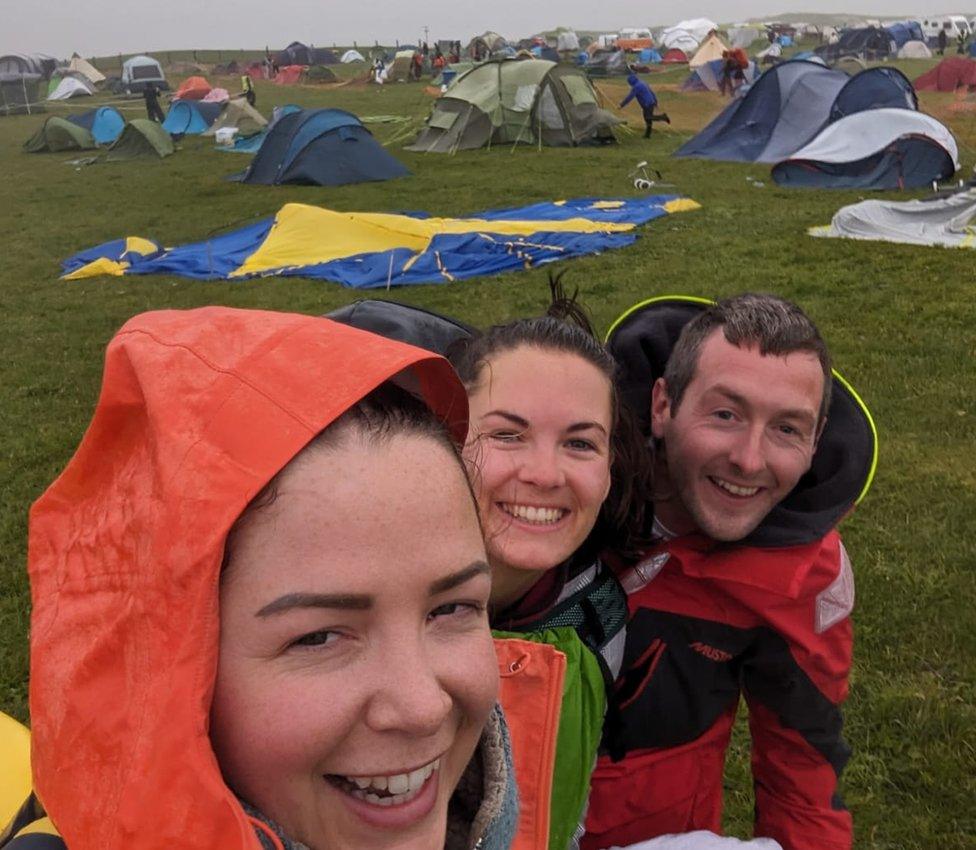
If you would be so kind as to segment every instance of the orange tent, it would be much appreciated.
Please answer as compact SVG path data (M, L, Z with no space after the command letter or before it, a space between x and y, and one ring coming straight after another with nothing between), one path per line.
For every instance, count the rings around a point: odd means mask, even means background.
M197 76L191 76L182 83L174 95L174 99L195 100L202 100L211 90L211 86L203 77Z
M290 65L279 68L277 75L275 77L275 81L278 85L295 84L301 80L302 76L306 69L306 66L300 65Z

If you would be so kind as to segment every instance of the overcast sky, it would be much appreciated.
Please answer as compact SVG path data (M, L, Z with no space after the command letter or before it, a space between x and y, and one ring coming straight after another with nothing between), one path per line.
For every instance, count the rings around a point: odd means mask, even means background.
M431 38L467 39L490 28L509 38L518 38L560 25L612 31L625 26L652 26L673 23L682 18L707 17L721 23L767 17L790 10L918 17L933 0L700 0L696 4L681 0L609 0L409 0L159 0L0 0L0 7L7 7L0 35L0 52L42 52L65 58L75 51L85 56L191 48L281 48L293 40L320 45L418 40L428 25Z

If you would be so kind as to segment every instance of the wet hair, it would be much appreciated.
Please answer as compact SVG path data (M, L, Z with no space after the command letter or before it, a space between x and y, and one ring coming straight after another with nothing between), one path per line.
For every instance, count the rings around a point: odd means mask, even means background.
M721 328L726 340L739 348L757 346L762 355L782 356L799 351L807 351L816 355L823 371L824 386L817 424L825 422L830 403L832 383L831 358L825 343L816 327L798 305L771 294L744 293L718 302L697 315L685 325L670 355L663 374L672 415L676 412L686 390L695 375L702 347L714 330Z
M594 556L606 548L626 557L638 555L648 544L652 517L652 495L653 475L650 451L633 415L621 400L617 384L618 365L595 333L586 311L578 301L578 288L570 296L565 293L561 274L549 276L550 302L545 314L493 326L469 338L458 340L447 351L447 356L470 394L477 388L493 358L522 347L576 355L597 368L607 379L610 392L611 414L610 450L611 454L611 489L601 508L596 525L583 545L585 557Z
M342 446L351 436L358 436L372 446L389 443L396 436L410 436L431 440L444 448L457 465L471 498L473 508L477 515L477 503L459 447L453 440L446 424L434 414L426 404L411 393L397 385L388 381L371 392L326 427L283 467L248 504L229 531L226 541L222 569L225 570L230 560L236 534L255 514L276 501L283 476L314 453L334 450Z

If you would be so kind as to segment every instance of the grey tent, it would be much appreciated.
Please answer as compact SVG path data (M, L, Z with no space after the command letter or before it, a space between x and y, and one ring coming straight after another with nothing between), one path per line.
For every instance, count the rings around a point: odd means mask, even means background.
M104 158L108 161L120 161L148 157L163 158L175 152L172 139L159 123L145 119L134 119L124 127L122 133L109 149Z
M869 200L843 207L834 216L831 225L811 228L808 234L815 236L891 242L908 244L965 248L976 248L976 241L973 237L973 226L976 221L976 188L969 188L945 198L899 202Z
M487 144L515 144L522 143L567 146L615 140L612 128L621 120L599 107L596 94L588 78L579 68L543 60L525 59L492 61L476 66L459 78L435 104L433 110L419 136L407 149L424 152L451 152L482 147Z

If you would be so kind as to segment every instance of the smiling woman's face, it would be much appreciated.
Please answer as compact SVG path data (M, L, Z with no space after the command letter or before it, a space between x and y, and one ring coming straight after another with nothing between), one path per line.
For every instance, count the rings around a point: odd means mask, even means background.
M497 693L497 664L485 615L490 583L480 525L460 466L444 447L428 437L403 435L369 442L352 428L332 447L307 451L281 476L276 500L250 514L234 535L220 594L221 631L219 665L212 710L211 738L225 779L234 791L284 828L286 834L316 850L432 849L444 846L448 801L473 753Z

